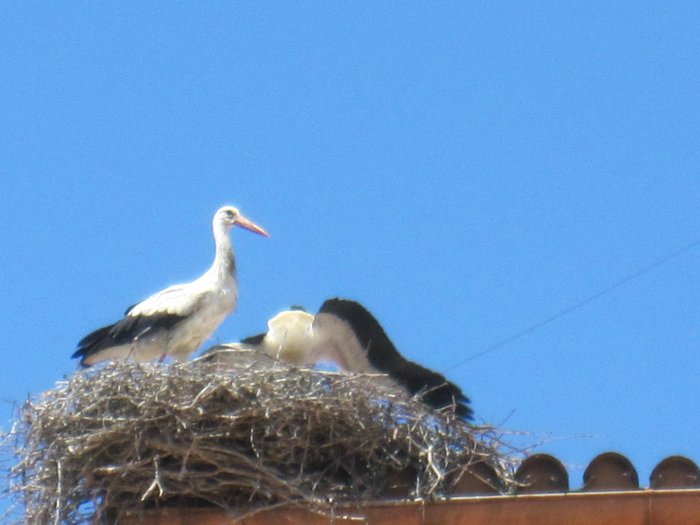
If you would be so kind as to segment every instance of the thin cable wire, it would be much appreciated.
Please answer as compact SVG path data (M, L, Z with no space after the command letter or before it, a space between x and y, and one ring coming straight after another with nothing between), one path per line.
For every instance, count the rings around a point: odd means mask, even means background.
M699 239L673 252L626 276L600 291L534 324L529 327L519 331L508 337L483 349L456 363L444 370L446 372L451 371L468 363L482 356L492 352L563 317L596 300L606 295L627 283L655 269L700 245L700 239Z

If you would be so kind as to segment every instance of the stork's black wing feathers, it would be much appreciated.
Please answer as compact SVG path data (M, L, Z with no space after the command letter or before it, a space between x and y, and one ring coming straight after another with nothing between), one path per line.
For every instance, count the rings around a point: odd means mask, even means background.
M85 360L90 356L104 349L131 343L149 333L153 333L160 330L168 330L187 317L172 314L162 313L161 314L136 316L126 316L116 323L102 327L85 336L79 343L76 351L71 358L81 358L81 365L85 366Z
M294 311L298 311L307 312L307 311L303 306L295 304L290 306L289 310Z
M325 301L318 312L331 314L343 320L349 324L358 339L361 346L367 350L370 364L376 368L388 372L386 368L400 360L405 360L397 350L379 323L370 312L357 302L338 298L333 298Z
M469 405L470 401L458 386L448 380L442 375L411 361L402 359L402 361L392 364L392 370L383 370L390 374L413 395L417 395L427 404L438 409L453 407L457 415L465 419L471 420L473 416L472 410Z
M318 313L334 314L349 324L356 335L361 346L367 350L367 357L371 365L381 372L389 374L393 378L413 395L419 395L426 404L438 409L454 406L456 414L465 419L472 420L473 414L469 399L458 386L448 380L442 375L406 359L397 350L379 323L369 311L356 301L334 298L324 302Z
M262 333L254 336L250 336L243 339L239 342L246 344L253 345L257 345L261 344L266 335L266 333Z
M71 356L72 358L87 357L86 350L96 347L103 341L109 338L109 332L114 328L114 324L105 326L94 331L83 338L78 344L78 350Z
M132 309L140 303L136 303L132 305L131 305L125 310L123 315L126 316L127 316Z

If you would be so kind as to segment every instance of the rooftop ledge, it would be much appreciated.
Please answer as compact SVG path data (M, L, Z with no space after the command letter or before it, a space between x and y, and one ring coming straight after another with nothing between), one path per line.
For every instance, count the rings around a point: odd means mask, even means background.
M360 508L337 506L332 513L324 515L297 508L283 507L262 511L243 518L232 518L223 511L216 509L192 509L170 508L124 516L120 522L124 525L309 525L343 524L390 525L491 525L495 523L515 525L700 525L700 489L646 490L569 493L456 497L444 501L432 502L392 500L369 502Z

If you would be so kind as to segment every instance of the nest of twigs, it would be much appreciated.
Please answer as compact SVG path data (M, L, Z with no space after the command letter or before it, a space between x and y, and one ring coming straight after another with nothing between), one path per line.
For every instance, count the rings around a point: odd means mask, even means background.
M450 476L476 462L486 462L506 479L508 458L499 451L497 435L489 429L472 428L448 414L440 414L373 377L276 366L271 368L245 365L237 369L214 364L209 358L178 365L114 363L98 370L79 371L38 398L24 403L11 434L18 462L11 471L11 489L24 509L26 524L116 522L120 512L174 505L213 505L239 515L288 502L321 512L334 502L367 500L381 496L395 472L415 472L412 497L430 498L448 493Z

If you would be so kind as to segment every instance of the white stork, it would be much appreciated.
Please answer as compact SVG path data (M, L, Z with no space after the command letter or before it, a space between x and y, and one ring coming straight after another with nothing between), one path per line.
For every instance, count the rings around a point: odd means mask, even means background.
M294 307L290 310L281 312L268 321L268 332L242 339L239 343L228 343L216 345L205 352L200 359L222 366L226 369L263 368L274 368L282 361L299 366L309 366L315 364L318 360L312 359L313 347L311 328L314 317L299 307Z
M399 353L381 326L368 310L355 301L335 298L325 301L315 316L299 310L283 311L268 322L268 332L244 339L239 343L217 346L210 350L215 351L227 348L234 352L228 358L237 359L236 352L249 352L252 348L262 352L267 356L303 366L311 366L321 362L333 362L344 370L356 373L386 374L391 381L401 386L411 395L418 395L428 405L438 409L453 407L457 415L467 420L472 419L472 410L469 405L470 401L460 388L440 374L406 359Z
M140 363L169 356L178 361L184 360L197 349L235 307L237 298L236 268L233 250L229 236L230 229L236 225L263 236L270 236L265 230L248 219L232 206L225 206L216 211L212 222L212 226L216 249L213 264L201 277L189 283L170 286L126 310L125 315L120 321L92 332L78 343L78 348L72 357L81 359L81 365L88 366L104 360L131 359Z

